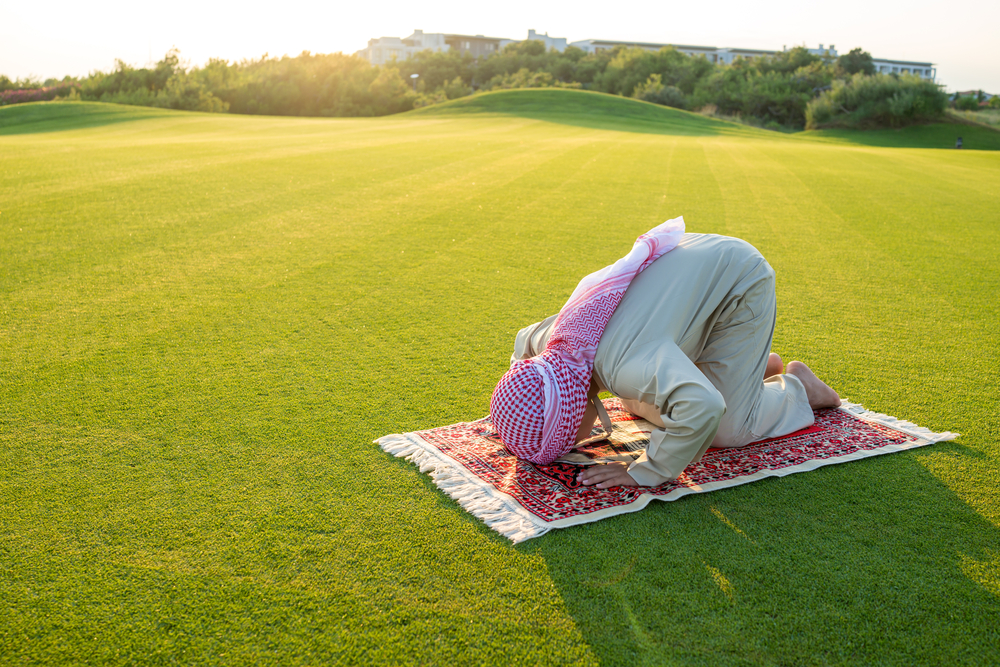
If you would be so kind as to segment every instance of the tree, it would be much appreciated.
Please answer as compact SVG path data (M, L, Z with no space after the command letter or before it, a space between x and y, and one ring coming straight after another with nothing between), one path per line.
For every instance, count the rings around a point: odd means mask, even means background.
M840 56L837 60L837 66L838 74L850 76L860 72L866 75L871 75L875 74L875 68L871 54L859 48L854 48L848 53Z

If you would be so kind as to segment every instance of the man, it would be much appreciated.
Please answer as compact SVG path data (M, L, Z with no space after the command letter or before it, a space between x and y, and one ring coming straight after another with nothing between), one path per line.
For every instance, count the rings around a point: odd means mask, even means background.
M552 453L535 457L536 442L574 425L576 435L556 447L565 450L589 436L597 414L596 392L605 390L621 398L627 409L657 426L645 452L630 465L622 463L585 468L578 477L584 484L604 488L627 485L654 486L676 478L688 464L698 461L709 447L736 447L799 430L813 423L813 408L839 406L840 397L801 362L791 362L783 375L779 356L770 353L776 315L774 271L755 248L742 240L715 235L683 234L682 218L654 229L639 241L674 222L674 241L665 251L641 256L647 260L638 271L627 269L623 293L591 304L590 308L614 311L605 320L587 367L578 351L589 344L573 332L588 328L573 325L572 304L579 291L599 292L593 283L585 290L586 278L561 313L521 330L516 337L512 366L496 389L490 408L501 439L514 454L542 463L552 460ZM560 373L537 371L550 359L561 370L560 355L576 372L570 381L589 384L587 408L579 418L568 404ZM525 416L543 410L542 431L525 439ZM535 372L540 373L542 392L530 389Z

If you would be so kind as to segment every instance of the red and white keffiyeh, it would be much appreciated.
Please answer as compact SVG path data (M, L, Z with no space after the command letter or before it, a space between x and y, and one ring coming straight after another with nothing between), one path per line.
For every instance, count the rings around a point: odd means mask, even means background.
M500 380L492 395L490 409L493 423L505 447L515 456L540 464L548 464L573 448L585 412L596 350L607 323L634 277L662 255L676 247L685 229L683 216L665 222L639 237L629 253L615 263L585 277L576 288L558 316L544 351L538 356L514 362Z

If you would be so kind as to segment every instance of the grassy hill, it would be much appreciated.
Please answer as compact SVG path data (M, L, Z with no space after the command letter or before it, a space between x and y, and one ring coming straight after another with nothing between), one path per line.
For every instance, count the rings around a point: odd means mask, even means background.
M0 108L0 581L0 662L375 664L994 664L1000 661L1000 400L998 396L1000 152L864 145L855 134L779 135L620 98L560 90L499 92L389 118L328 120L196 114L79 103ZM806 361L847 398L930 428L963 433L953 442L689 498L512 546L462 510L413 466L379 452L374 437L482 417L519 327L556 312L581 276L619 258L640 232L682 213L690 231L738 235L757 246L777 270L779 311L774 351ZM933 130L917 129L896 145L938 142Z
M500 115L543 120L588 128L684 136L707 136L726 135L749 136L760 135L763 131L745 126L633 99L601 93L569 89L524 89L494 91L457 99L452 101L415 110L405 115L412 117L448 117L478 115Z

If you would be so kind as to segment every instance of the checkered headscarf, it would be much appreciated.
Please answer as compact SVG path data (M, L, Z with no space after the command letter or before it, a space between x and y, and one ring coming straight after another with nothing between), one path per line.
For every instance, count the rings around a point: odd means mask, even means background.
M676 246L684 232L684 218L678 217L661 224L638 238L630 252L615 263L585 277L579 284L557 317L544 351L538 356L514 362L498 383L491 398L491 417L503 444L514 456L547 465L573 448L585 412L596 350L607 323L633 278L655 260Z

